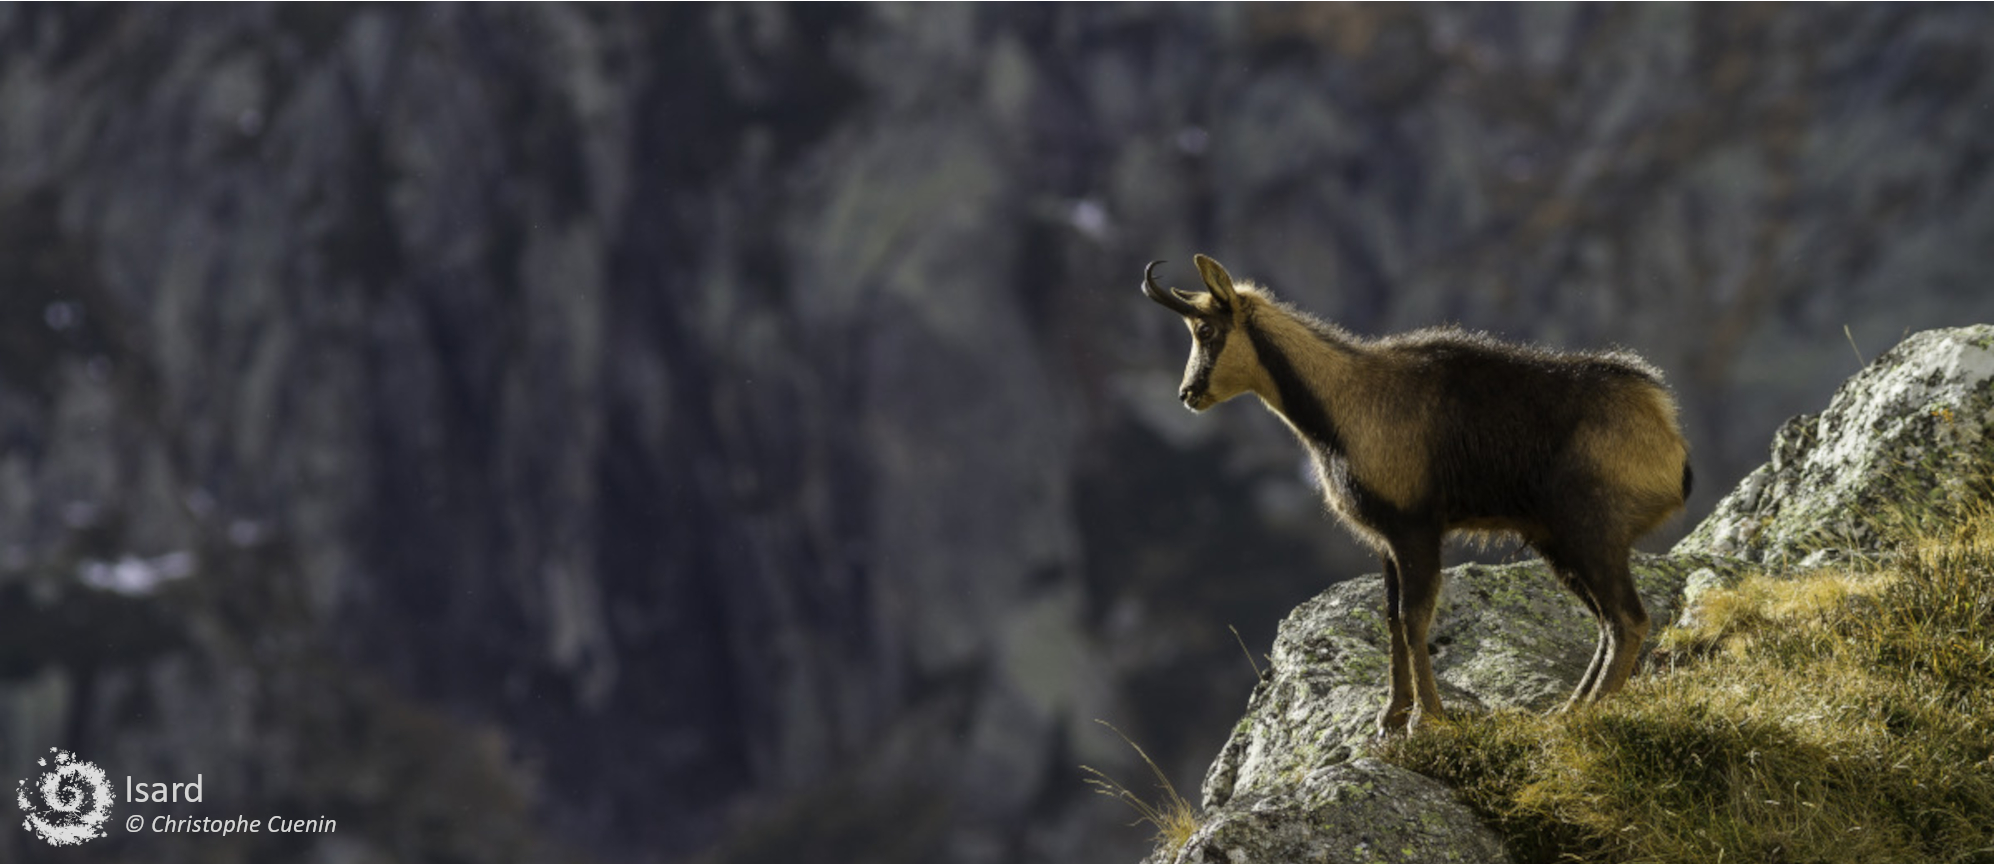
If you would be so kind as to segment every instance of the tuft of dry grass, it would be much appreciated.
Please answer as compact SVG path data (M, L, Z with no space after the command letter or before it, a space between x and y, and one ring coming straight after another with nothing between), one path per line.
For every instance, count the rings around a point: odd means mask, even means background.
M1982 506L1945 525L1921 525L1922 536L1901 538L1897 553L1868 569L1825 570L1786 579L1756 578L1706 596L1695 627L1669 630L1658 642L1659 667L1604 704L1550 717L1509 711L1462 717L1388 744L1381 756L1447 782L1502 833L1519 861L1707 862L1724 861L1994 863L1994 508Z
M1155 804L1131 791L1118 781L1100 770L1082 765L1082 770L1091 776L1084 782L1094 787L1096 792L1124 802L1136 811L1138 817L1134 825L1148 823L1156 829L1155 840L1158 849L1174 850L1182 847L1199 827L1198 812L1176 790L1163 771L1139 745L1111 724L1099 719L1095 721L1113 732L1132 748L1149 768L1162 797Z

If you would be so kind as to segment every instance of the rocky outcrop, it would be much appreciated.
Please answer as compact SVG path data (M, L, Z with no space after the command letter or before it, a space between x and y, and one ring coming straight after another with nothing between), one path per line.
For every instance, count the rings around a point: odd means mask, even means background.
M1373 574L1340 584L1296 608L1282 623L1262 680L1251 696L1245 713L1204 780L1205 827L1183 848L1153 856L1151 862L1328 860L1333 861L1500 861L1501 847L1466 808L1432 789L1433 783L1392 766L1360 759L1375 733L1375 719L1385 691L1389 665L1382 614L1383 579ZM1445 703L1453 710L1548 709L1566 698L1591 658L1596 632L1590 618L1540 561L1498 566L1468 565L1449 568L1431 636L1435 672ZM1636 556L1633 568L1644 604L1656 621L1671 621L1685 584L1694 573L1750 567L1746 563L1711 555ZM1395 797L1368 795L1373 784L1383 781L1415 791ZM1304 848L1300 839L1329 857L1293 859L1272 850ZM1336 819L1326 821L1319 809L1327 801L1338 802Z
M1771 461L1747 476L1691 534L1667 555L1636 555L1632 565L1644 603L1657 623L1692 614L1698 594L1755 572L1777 572L1875 552L1880 519L1942 521L1964 500L1987 501L1994 464L1994 325L1915 333L1842 385L1824 412L1793 418L1774 439ZM1388 673L1378 576L1368 576L1331 588L1294 610L1282 623L1266 673L1204 783L1204 827L1180 849L1158 851L1151 862L1400 861L1503 861L1501 846L1461 805L1423 778L1362 758ZM1507 707L1543 710L1562 700L1589 660L1594 635L1588 618L1539 562L1493 567L1471 565L1451 568L1433 632L1435 673L1447 704L1473 710ZM1386 783L1399 784L1394 795L1373 798L1370 791ZM1322 802L1342 802L1329 819Z
M1775 435L1769 461L1748 475L1678 547L1677 551L1713 553L1776 565L1803 565L1846 554L1873 551L1880 527L1945 517L1962 499L1987 497L1994 486L1994 325L1976 326L1916 333L1881 356L1837 390L1824 412L1793 417Z
M1239 864L1243 862L1327 862L1331 864L1385 864L1391 862L1490 864L1508 861L1500 842L1473 813L1453 800L1451 791L1439 782L1372 759L1359 758L1321 765L1293 778L1278 795L1213 810L1182 848L1151 857L1156 864Z
M1297 608L1282 623L1265 677L1250 698L1247 713L1206 777L1203 792L1208 806L1265 799L1311 771L1360 755L1372 737L1389 670L1380 576L1370 575L1339 584ZM1597 633L1590 617L1541 562L1499 566L1467 565L1449 568L1430 638L1435 673L1445 704L1465 710L1512 707L1543 711L1566 699L1592 656ZM1736 563L1714 556L1637 556L1633 568L1643 602L1655 621L1670 621L1689 574L1705 568L1733 568Z

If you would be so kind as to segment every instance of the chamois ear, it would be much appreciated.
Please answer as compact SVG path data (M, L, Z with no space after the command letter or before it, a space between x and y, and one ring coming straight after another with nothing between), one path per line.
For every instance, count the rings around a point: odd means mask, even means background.
M1194 258L1194 262L1213 297L1222 307L1229 308L1235 305L1237 298L1230 276L1220 263L1202 254L1196 254Z

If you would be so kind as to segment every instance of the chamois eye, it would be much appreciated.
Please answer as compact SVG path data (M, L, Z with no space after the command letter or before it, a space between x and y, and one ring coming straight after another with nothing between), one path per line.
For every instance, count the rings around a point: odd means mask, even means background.
M1206 340L1211 338L1215 332L1213 326L1208 323L1202 323L1196 326L1195 333L1196 337L1201 340Z

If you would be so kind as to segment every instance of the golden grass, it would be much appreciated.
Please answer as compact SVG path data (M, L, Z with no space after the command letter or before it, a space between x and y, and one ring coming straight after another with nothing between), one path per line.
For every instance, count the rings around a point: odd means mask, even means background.
M1663 633L1650 673L1604 704L1548 718L1514 711L1463 717L1386 745L1384 758L1449 783L1503 834L1518 861L1711 862L1994 862L1994 512L1983 506L1939 530L1903 541L1887 564L1811 573L1791 579L1755 578L1704 597L1696 625Z
M1112 731L1135 750L1150 770L1163 797L1155 804L1129 790L1122 784L1103 772L1089 766L1081 766L1083 771L1092 776L1085 781L1098 793L1123 801L1136 811L1138 818L1134 825L1148 823L1156 828L1155 841L1158 849L1179 849L1186 843L1199 826L1197 810L1181 797L1160 767L1150 758L1144 750L1120 730L1103 720L1095 721Z

